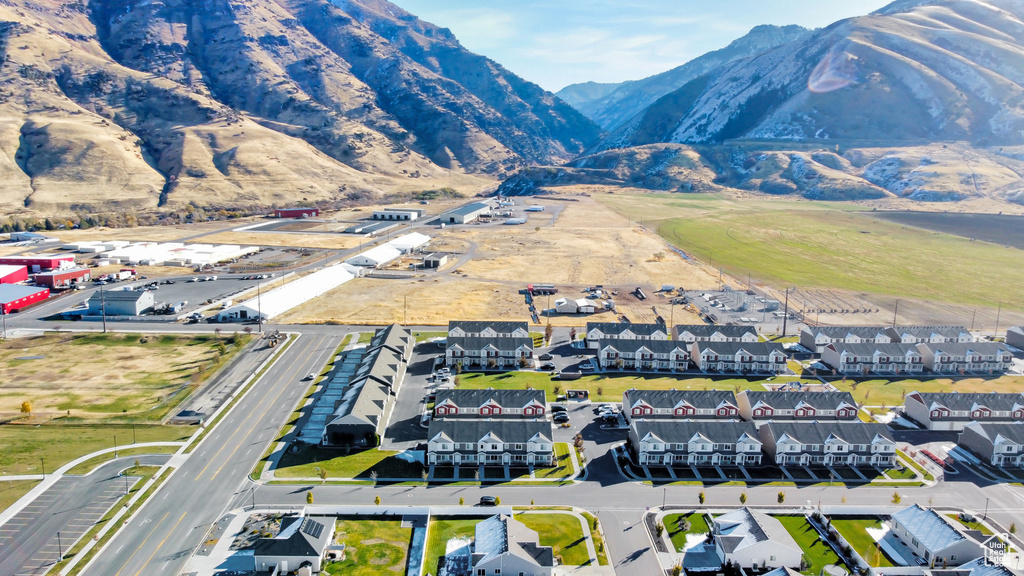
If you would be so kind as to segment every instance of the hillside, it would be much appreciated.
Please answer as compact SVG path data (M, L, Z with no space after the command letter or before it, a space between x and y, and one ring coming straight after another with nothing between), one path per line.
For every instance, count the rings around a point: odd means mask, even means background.
M559 91L557 95L607 130L614 130L660 98L682 87L692 80L732 62L757 55L773 48L805 38L810 32L798 25L782 26L762 25L754 28L746 35L734 41L725 48L707 53L671 70L644 79L616 84L586 83L571 85Z
M449 31L421 21L384 0L163 0L116 0L69 2L62 0L9 0L0 5L0 119L0 205L7 214L174 210L188 204L217 207L251 207L297 201L330 201L447 186L474 191L526 164L566 161L597 141L601 129L553 95L462 47Z

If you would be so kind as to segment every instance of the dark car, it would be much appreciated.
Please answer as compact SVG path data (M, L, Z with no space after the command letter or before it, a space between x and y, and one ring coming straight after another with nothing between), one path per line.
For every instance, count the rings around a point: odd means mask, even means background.
M481 496L479 504L482 506L497 506L497 501L496 497L492 496Z
M562 413L567 412L567 407L562 405L557 404L553 404L550 408L551 412L553 413L564 412Z
M541 354L538 358L542 361L546 361L554 359L552 358L554 357L550 354L546 353L545 354Z
M545 363L540 366L541 371L542 370L555 370L556 366L552 363L548 362L550 363Z
M568 422L570 419L569 415L565 412L560 412L553 415L553 421L557 423L561 423Z

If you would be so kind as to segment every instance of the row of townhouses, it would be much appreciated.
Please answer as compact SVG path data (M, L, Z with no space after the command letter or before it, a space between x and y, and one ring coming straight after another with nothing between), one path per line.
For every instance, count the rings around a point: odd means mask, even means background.
M822 362L840 374L919 374L927 370L938 374L987 373L1004 373L1012 366L1013 354L1005 344L992 342L948 343L926 343L914 344L896 343L831 343L825 346L821 356Z
M924 393L913 391L904 398L904 415L929 430L961 430L968 424L975 421L983 423L1024 423L1024 395L1017 393Z
M756 342L719 342L701 341L689 343L679 340L600 340L597 345L599 366L604 370L649 370L686 371L692 367L704 372L777 374L786 370L787 357L782 346L774 343Z
M811 351L821 353L828 344L888 344L892 343L907 344L930 343L968 343L976 340L965 326L908 326L904 327L880 326L869 327L859 326L822 326L804 328L800 335L800 344Z
M586 325L585 340L588 348L597 349L602 341L636 340L643 341L669 340L669 329L663 324L605 323L591 322ZM677 325L671 330L672 340L680 341L688 345L697 342L758 342L759 338L755 328L748 326L718 325L703 324L699 325Z
M448 366L461 365L464 370L483 369L515 369L531 366L533 361L533 342L527 322L453 321L449 323L446 343L446 360Z
M693 465L756 467L764 462L781 466L867 466L892 467L896 460L896 443L886 426L875 423L853 422L766 422L757 426L750 422L704 421L634 420L630 426L628 445L631 457L638 465L663 467Z
M645 390L631 389L623 393L622 411L627 422L638 419L683 420L743 420L761 422L770 420L783 421L858 421L858 407L851 394L847 392L756 391L746 390L737 394L724 390Z

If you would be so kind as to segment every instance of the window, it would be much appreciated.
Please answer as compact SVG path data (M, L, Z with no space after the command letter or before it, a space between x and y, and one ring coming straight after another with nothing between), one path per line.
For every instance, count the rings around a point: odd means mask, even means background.
M775 560L776 562L776 557L777 556L774 555L770 556L770 561L774 562Z
M917 538L913 538L912 540L912 544L915 548L916 547L920 544L919 543L916 539Z
M477 572L477 576L485 576L485 569L478 569Z

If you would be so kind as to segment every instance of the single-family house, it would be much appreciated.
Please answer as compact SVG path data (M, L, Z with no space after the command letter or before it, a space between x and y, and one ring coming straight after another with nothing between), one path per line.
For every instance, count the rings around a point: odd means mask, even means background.
M666 340L647 340L617 339L600 341L598 345L598 361L602 370L654 371L663 370L676 372L689 370L690 366L689 346L683 342Z
M435 418L545 418L547 411L544 391L530 388L525 390L507 389L498 390L490 388L487 389L463 389L437 390L434 411Z
M821 360L839 374L856 375L879 374L917 374L923 372L924 366L922 355L916 345L899 343L879 344L873 343L851 344L839 342L826 345L823 350Z
M538 532L529 529L526 525L510 516L502 514L491 517L476 524L472 546L471 567L471 574L477 576L551 576L555 563L552 546L540 546Z
M740 342L757 343L759 339L756 329L751 326L729 325L699 324L697 325L676 325L672 331L674 339L683 341L691 344L695 342Z
M787 358L782 345L768 342L724 342L696 341L691 346L691 359L701 371L707 372L764 373L777 374L785 371Z
M955 565L979 558L984 554L979 542L965 534L963 530L941 514L915 504L892 514L887 523L892 533L930 567L940 566L944 564Z
M735 421L679 421L635 419L630 423L629 440L629 452L635 463L642 466L668 467L673 466L760 466L762 459L762 445L753 424Z
M687 573L711 571L718 572L728 562L744 569L759 571L763 568L800 568L803 551L780 521L762 512L744 507L713 518L711 528L711 541L686 553L683 559L683 568Z
M897 327L889 327L887 330L893 342L909 344L930 343L974 342L975 338L965 326L899 326Z
M887 427L881 424L858 422L779 422L769 421L759 426L758 430L768 461L783 466L793 465L804 466L878 466L887 468L894 465L896 457L896 442Z
M984 423L1015 423L1024 422L1024 395L1017 393L960 393L956 392L926 393L912 391L904 398L904 415L930 430L962 430L969 423L973 421Z
M448 337L502 338L525 338L530 336L527 322L517 321L450 321L448 328Z
M626 340L656 341L668 339L668 329L662 324L638 324L611 322L607 323L595 322L588 322L586 326L585 339L588 348L597 349L601 341Z
M936 343L927 342L917 345L923 359L924 367L935 373L946 374L981 373L981 374L1004 373L1012 366L1013 355L1010 350L1004 343L988 342L976 342L962 343L958 342Z
M627 422L636 419L693 420L737 420L740 413L734 393L726 390L649 390L631 389L623 392L622 412Z
M996 467L1009 467L1020 468L1024 467L1024 423L991 423L971 422L965 426L959 436L958 445L978 456L981 460Z
M426 464L446 466L552 466L554 462L552 423L545 419L477 419L444 418L431 421L428 432Z
M286 516L281 520L279 533L275 536L258 538L253 552L254 570L258 573L276 571L280 574L295 572L307 566L312 574L321 572L323 559L334 538L336 521L335 517L307 516L303 513L298 515Z
M849 392L762 391L744 390L737 395L736 399L741 417L745 420L759 422L770 420L782 421L858 421L858 406Z
M448 366L461 365L463 370L510 369L525 367L533 360L533 339L529 337L492 338L482 337L454 337L448 336L446 343L446 357Z
M873 327L849 326L821 326L817 327L805 327L800 334L800 344L805 348L813 352L821 353L827 345L836 343L855 344L867 343L876 344L887 344L892 342L892 337L888 332L888 328L883 326Z

